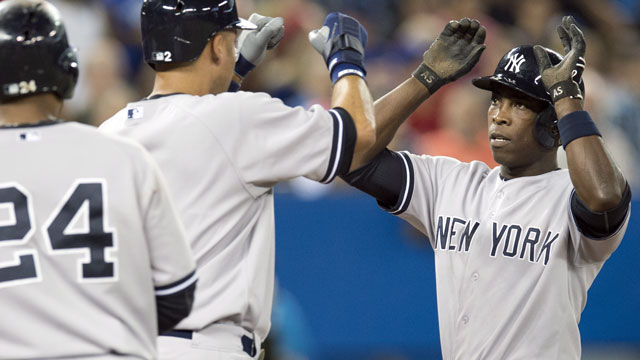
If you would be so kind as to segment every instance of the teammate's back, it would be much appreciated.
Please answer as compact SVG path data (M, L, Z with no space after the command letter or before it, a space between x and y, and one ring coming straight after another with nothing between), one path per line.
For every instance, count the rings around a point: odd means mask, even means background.
M4 325L0 327L0 358L8 359L42 357L46 358L114 353L150 358L155 355L156 309L153 303L154 287L171 284L193 272L193 264L183 259L187 253L178 238L181 232L171 208L157 206L167 200L157 171L141 147L97 132L93 127L72 123L49 122L33 127L0 128L0 152L13 155L0 157L0 244L3 248L0 259L0 306ZM168 254L176 254L182 261L171 262Z
M340 27L331 37L315 42L327 49L325 62L330 66L334 84L331 110L318 105L292 108L265 93L236 92L244 75L260 62L268 48L273 48L284 34L283 19L251 15L251 23L238 18L235 1L222 2L213 8L206 0L186 0L177 5L172 0L148 0L141 9L141 25L145 60L155 71L154 89L147 99L132 103L102 125L101 129L131 138L142 144L154 157L166 178L183 220L191 246L198 263L200 280L193 313L159 338L159 351L161 359L256 359L269 330L274 285L275 243L273 187L278 182L300 176L326 183L360 164L375 136L372 102L364 79L364 50L366 31L355 19L339 14L328 15L324 29ZM339 46L338 38L348 38L347 43Z
M9 0L0 3L0 107L0 188L0 353L0 359L153 359L157 357L155 338L159 331L167 331L190 312L195 284L195 264L159 170L142 146L100 133L94 127L57 120L64 100L72 96L78 73L75 52L68 44L65 29L56 8L42 0Z

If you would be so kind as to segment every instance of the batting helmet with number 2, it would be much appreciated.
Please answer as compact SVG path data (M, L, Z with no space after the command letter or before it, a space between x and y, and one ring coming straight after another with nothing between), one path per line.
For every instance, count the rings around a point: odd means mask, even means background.
M257 26L246 20L238 18L236 0L144 0L141 11L141 25L144 59L150 65L162 63L189 62L198 59L205 46L215 33L223 29L235 28L242 29L255 29Z

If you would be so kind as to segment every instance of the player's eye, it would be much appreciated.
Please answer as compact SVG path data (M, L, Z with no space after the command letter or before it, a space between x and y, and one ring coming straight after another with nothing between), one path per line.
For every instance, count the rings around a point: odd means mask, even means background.
M514 101L514 107L520 110L531 110L532 112L532 109L530 105L525 103L521 101Z
M498 97L496 95L492 95L491 100L491 105L497 105L498 103Z

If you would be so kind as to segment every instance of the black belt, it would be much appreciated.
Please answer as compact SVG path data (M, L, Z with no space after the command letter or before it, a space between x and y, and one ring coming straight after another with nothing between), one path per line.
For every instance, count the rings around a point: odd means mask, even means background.
M257 351L254 340L244 334L241 338L242 347L244 352L253 357L257 355ZM191 340L193 337L193 331L189 330L171 330L160 335L165 336L169 336L187 339Z

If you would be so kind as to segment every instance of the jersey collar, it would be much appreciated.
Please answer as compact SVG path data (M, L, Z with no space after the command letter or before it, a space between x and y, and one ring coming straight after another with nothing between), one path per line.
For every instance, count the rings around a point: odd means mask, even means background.
M177 93L162 94L158 94L150 96L147 97L142 99L141 101L149 100L153 100L166 97L177 95L184 95L184 93L176 92Z
M21 124L11 125L0 125L0 129L8 129L29 128L47 126L61 123L64 122L60 119L47 119L34 123Z

